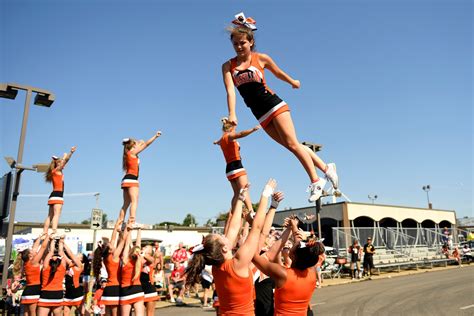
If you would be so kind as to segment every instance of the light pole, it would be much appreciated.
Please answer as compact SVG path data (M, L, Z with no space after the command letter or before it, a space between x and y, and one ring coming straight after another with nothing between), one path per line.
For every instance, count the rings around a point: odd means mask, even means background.
M21 85L10 83L0 83L0 97L8 99L14 100L18 94L18 90L22 90L26 91L26 96L25 100L22 124L19 146L16 162L10 167L15 168L15 178L12 199L10 206L9 218L6 243L5 244L5 248L4 263L2 275L2 287L5 288L8 275L8 268L11 256L12 244L12 239L15 217L16 205L19 192L22 171L28 168L20 168L22 163L24 147L31 97L33 93L36 93L34 104L41 106L50 107L55 99L54 94L46 90L36 88L29 86Z
M422 189L426 192L427 196L428 208L431 209L432 209L432 204L430 203L429 196L429 192L431 188L430 185L425 185L427 186L423 186Z
M368 195L368 197L372 202L373 205L375 201L378 197L377 195L371 196L372 195Z
M321 220L320 216L321 206L321 198L319 198L319 199L315 201L316 217L318 228L318 238L320 239L322 238L321 231ZM322 145L320 144L313 143L309 142L302 142L302 144L310 149L315 153L316 153L322 149Z

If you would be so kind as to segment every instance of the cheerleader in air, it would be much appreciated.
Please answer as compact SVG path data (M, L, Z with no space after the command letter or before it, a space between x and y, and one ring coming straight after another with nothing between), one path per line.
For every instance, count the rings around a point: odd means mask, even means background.
M146 141L128 138L124 139L122 143L124 147L123 154L123 160L122 165L125 175L122 180L121 187L123 190L123 204L119 214L118 222L123 222L128 208L130 207L129 223L135 223L139 192L139 161L138 154L152 144L157 138L161 136L161 131L159 131L152 137Z
M221 118L223 134L220 139L213 143L221 147L226 163L226 175L232 187L234 195L232 199L231 208L236 202L239 196L239 192L248 184L248 180L246 171L242 165L240 153L240 145L236 140L247 136L260 129L260 125L244 131L236 132L235 125L230 123L228 117ZM249 211L253 211L251 200L249 194L247 194L244 203Z
M68 154L65 153L62 158L56 156L52 156L52 160L49 166L48 170L45 175L45 182L52 182L53 186L53 190L48 199L49 211L48 215L44 223L43 232L44 235L48 234L48 230L51 223L52 231L51 238L58 238L57 232L57 228L64 201L63 199L64 189L64 177L63 170L73 154L76 150L76 146L73 146Z
M223 78L227 94L227 100L230 124L237 125L237 120L235 108L236 101L235 92L235 86L244 100L265 131L270 137L293 153L303 166L311 181L309 188L310 193L309 201L313 202L321 197L326 180L318 177L315 166L325 173L326 177L332 184L334 188L338 188L338 178L335 164L326 164L308 148L298 141L288 105L273 92L266 84L264 70L268 69L279 79L289 84L295 89L300 88L300 82L294 79L279 68L269 55L255 52L255 41L254 34L256 21L251 18L246 18L241 12L232 23L237 25L230 30L230 37L236 56L222 65Z

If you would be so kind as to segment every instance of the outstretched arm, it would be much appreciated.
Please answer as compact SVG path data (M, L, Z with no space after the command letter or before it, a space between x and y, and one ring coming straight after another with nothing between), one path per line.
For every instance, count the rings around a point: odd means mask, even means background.
M131 149L131 153L135 155L139 154L142 151L152 144L157 138L161 136L161 131L157 131L150 139L144 142L143 141L138 143L132 151Z
M70 159L72 155L76 150L76 146L73 146L70 151L69 153L65 153L63 156L63 158L60 164L57 168L57 170L62 170L66 165Z
M128 234L127 234L125 243L122 254L122 261L124 265L128 263L129 258L129 253L131 242L131 233L130 233Z
M34 256L32 262L32 264L39 264L39 263L45 252L50 241L50 236L46 234L44 238L40 248L36 254ZM39 241L42 238L38 238ZM37 249L37 247L33 248L36 249Z
M245 137L260 129L262 127L259 125L256 126L250 129L241 131L239 132L230 133L228 137L230 142L232 140Z
M262 63L263 63L264 67L269 69L277 78L288 83L294 88L298 89L300 87L300 83L299 80L294 79L277 66L277 64L273 61L271 57L265 54L259 54L259 58Z
M229 115L229 120L233 125L237 125L238 121L236 116L235 109L236 100L235 89L230 70L230 62L227 62L222 65L222 69L223 79L226 91L227 97L227 103Z
M65 242L62 244L64 245L64 249L68 257L73 261L74 265L81 269L83 268L83 264L71 250Z
M235 245L238 236L241 228L242 220L241 222L242 212L242 205L243 203L241 197L245 200L245 195L248 188L248 184L244 189L242 189L239 197L233 206L233 210L230 214L226 224L225 235L230 242L231 245Z
M141 248L141 228L138 228L137 236L136 240L135 245L136 246Z
M266 215L263 227L260 235L259 244L256 252L260 252L269 234L273 221L276 209L277 209L279 202L283 200L284 196L282 192L277 192L272 195L272 202L271 206Z
M258 247L259 237L264 224L268 200L273 193L276 186L276 182L274 179L270 179L265 186L260 199L259 206L254 217L251 229L246 241L239 249L236 253L234 259L234 269L239 270L247 269L248 265L251 261Z
M298 221L295 219L289 219L284 221L287 223L286 227L287 227L281 236L281 238L275 242L267 253L267 258L271 261L276 263L280 263L278 256L281 252L286 243L287 242L291 232L291 227L290 220L294 220Z
M117 246L113 254L113 260L116 261L119 259L120 255L122 252L128 239L128 237L131 227L128 225L125 230L121 237Z

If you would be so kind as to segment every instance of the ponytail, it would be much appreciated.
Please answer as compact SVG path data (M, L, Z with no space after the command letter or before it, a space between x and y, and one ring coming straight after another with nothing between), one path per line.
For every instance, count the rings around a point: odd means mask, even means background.
M136 141L132 139L128 138L127 138L123 140L122 143L124 147L123 154L122 168L125 172L127 169L127 155L128 153L132 148L135 145Z
M49 263L50 267L50 272L48 282L49 282L53 279L55 274L57 270L57 269L61 263L62 260L58 259L55 260L51 259Z
M137 246L135 246L132 251L131 257L134 259L135 259L134 274L132 281L139 279L141 273L142 267L142 256L140 255L140 251L141 249Z
M205 257L204 253L200 252L195 252L197 253L194 253L192 258L188 263L188 265L185 272L186 278L186 286L195 284L200 282L201 274L202 271L205 267Z
M103 246L98 246L95 251L94 251L92 264L93 274L97 280L100 274L101 269L102 267L103 259L107 257L109 253L109 247L107 246L103 248L101 247ZM84 267L85 269L85 264Z
M47 172L45 174L45 181L48 182L52 182L53 169L54 170L56 166L56 161L53 159L50 163Z

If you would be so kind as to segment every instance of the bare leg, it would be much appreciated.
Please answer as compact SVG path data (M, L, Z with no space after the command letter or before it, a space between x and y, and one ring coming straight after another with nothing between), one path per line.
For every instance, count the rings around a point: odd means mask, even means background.
M127 304L126 305L124 304L125 305L120 305L120 314L123 316L129 316L131 311L131 305Z
M54 234L56 232L62 208L62 204L55 204L53 205L54 215L52 219L52 228ZM53 312L54 314L54 311Z
M131 202L130 199L129 194L128 192L129 188L124 188L123 191L123 204L121 209L119 213L119 217L117 221L118 222L123 222L128 208L129 207Z
M50 309L46 307L38 307L38 316L48 316L50 312Z
M30 304L24 305L25 316L36 316L37 305L36 303L34 304Z
M134 311L134 315L137 316L144 316L145 314L144 303L143 301L139 301L133 304Z
M150 301L152 302L147 302L146 305L146 312L147 316L154 316L155 308L155 306L156 302L154 301Z
M289 150L295 155L303 166L312 182L318 181L318 177L314 168L314 163L311 157L308 153L298 141L291 117L290 112L284 112L273 119L265 128L265 130L269 136Z
M169 284L168 289L171 302L172 301L174 300L174 292L173 294L174 286L171 284Z
M71 311L71 307L67 306L64 306L64 316L69 316Z
M312 150L306 146L302 145L303 149L305 149L311 157L312 160L315 166L323 172L326 172L327 168L327 166L322 159L313 152L313 150Z
M106 306L106 314L112 316L118 316L118 306Z
M53 218L54 214L53 205L49 205L49 208L48 215L45 220L43 229L43 233L46 234L48 233L49 225L50 227L51 219Z
M130 207L129 223L134 223L136 218L136 210L138 205L139 191L139 187L131 187L128 189L129 197L131 202Z
M233 209L233 207L237 201L239 196L240 190L244 188L248 183L248 180L247 175L244 175L230 181L234 194L233 198L232 199L231 209ZM253 211L253 207L251 201L249 192L247 191L246 197L245 202L244 200L245 205L249 211Z

